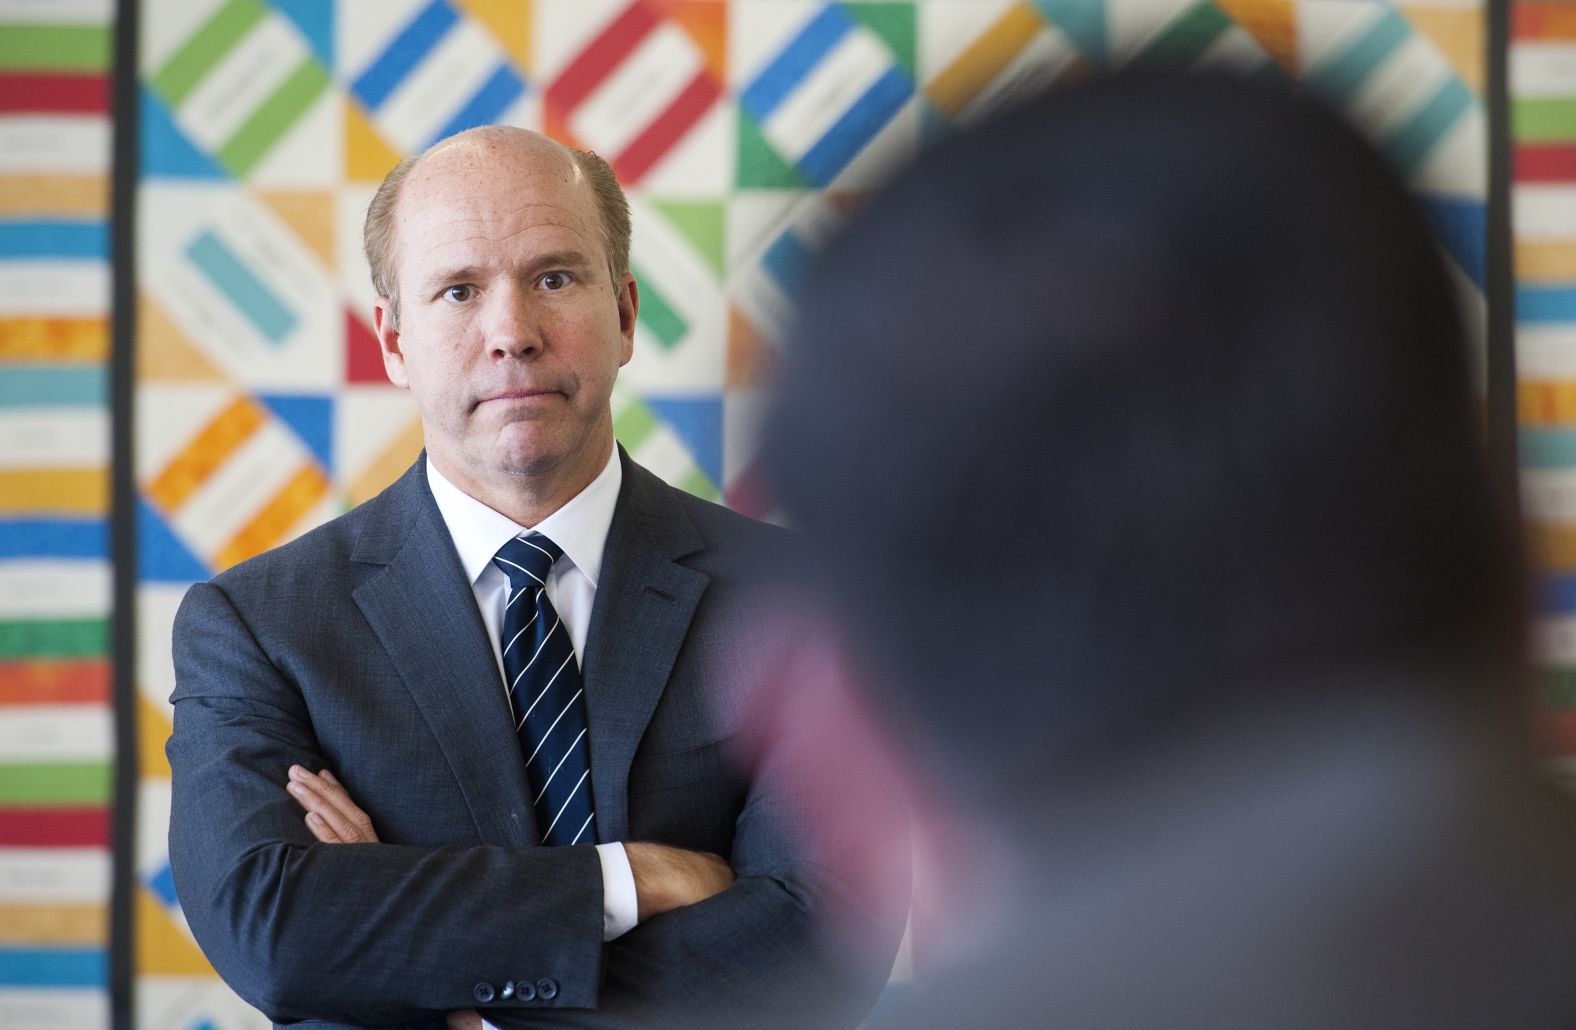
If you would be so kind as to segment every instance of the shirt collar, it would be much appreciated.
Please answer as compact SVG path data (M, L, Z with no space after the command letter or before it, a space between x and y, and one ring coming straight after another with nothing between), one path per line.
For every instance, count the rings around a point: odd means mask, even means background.
M622 472L616 446L603 469L589 485L535 527L522 527L455 486L428 460L426 464L427 481L472 586L492 565L491 560L506 541L531 529L544 535L562 548L565 555L596 587L605 546L621 484Z

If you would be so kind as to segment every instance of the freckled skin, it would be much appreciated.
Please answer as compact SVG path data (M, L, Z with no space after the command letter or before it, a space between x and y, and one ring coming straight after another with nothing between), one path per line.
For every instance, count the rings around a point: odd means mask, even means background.
M394 221L394 263L399 296L397 321L386 296L378 301L373 317L390 382L411 390L423 422L428 459L459 488L522 525L532 526L579 492L601 470L613 446L610 395L618 370L631 357L638 296L633 276L612 277L595 197L567 150L549 139L520 129L490 127L457 136L424 156L401 189Z

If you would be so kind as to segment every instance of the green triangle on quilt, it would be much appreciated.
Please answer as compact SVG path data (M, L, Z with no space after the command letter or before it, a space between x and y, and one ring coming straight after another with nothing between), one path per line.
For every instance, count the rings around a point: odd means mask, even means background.
M720 492L715 482L700 465L678 431L670 425L643 399L628 393L614 393L614 429L616 437L634 459L671 484L707 500L720 500ZM720 469L720 430L717 435L719 456L716 464Z
M808 189L810 185L807 179L783 159L765 137L758 123L741 108L737 116L737 139L736 184L742 188L764 188Z
M863 2L850 0L842 5L849 14L873 32L886 45L899 65L905 69L912 80L917 80L917 42L915 5L911 3Z
M694 249L720 281L724 278L726 267L725 251L726 231L726 210L724 204L717 202L697 201L656 200L652 204Z

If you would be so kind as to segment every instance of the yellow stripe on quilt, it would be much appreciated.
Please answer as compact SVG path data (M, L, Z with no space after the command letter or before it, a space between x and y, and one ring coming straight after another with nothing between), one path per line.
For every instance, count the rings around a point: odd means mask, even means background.
M48 904L0 903L0 944L102 945L108 938L107 906L102 904Z
M1522 239L1515 244L1515 273L1518 280L1551 283L1567 283L1576 282L1576 240L1534 240Z
M934 103L948 116L955 117L1026 47L1035 35L1045 27L1044 20L1025 3L1017 3L1010 8L929 84L926 91Z
M109 324L107 318L40 317L0 318L0 362L49 362L90 363L106 361L109 355Z
M109 508L109 471L104 468L49 468L45 469L0 469L0 513L10 514L47 512L64 514L103 515Z
M107 218L110 201L110 181L106 176L72 175L0 174L0 215L44 214L53 217L67 216Z
M240 398L207 425L192 441L147 487L147 496L166 512L172 512L196 491L247 439L264 425L266 417L260 406L248 398Z
M282 490L215 555L213 562L216 569L222 570L263 552L283 541L285 534L328 494L330 484L320 468L314 464L304 466L290 479Z
M1517 384L1518 423L1525 426L1541 426L1564 425L1576 423L1576 380L1523 380Z

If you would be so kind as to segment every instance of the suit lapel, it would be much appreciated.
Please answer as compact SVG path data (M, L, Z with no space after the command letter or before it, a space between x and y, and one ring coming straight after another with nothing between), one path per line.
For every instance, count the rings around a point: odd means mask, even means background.
M484 842L525 846L538 843L523 761L491 648L472 593L446 527L427 486L423 458L375 503L351 560L385 567L367 578L354 592L354 599L389 656L453 770Z
M620 450L624 479L605 549L583 664L591 754L593 792L600 840L623 841L628 833L628 777L632 759L687 635L694 612L709 580L705 574L678 564L676 559L700 550L704 543L668 486L633 462Z

